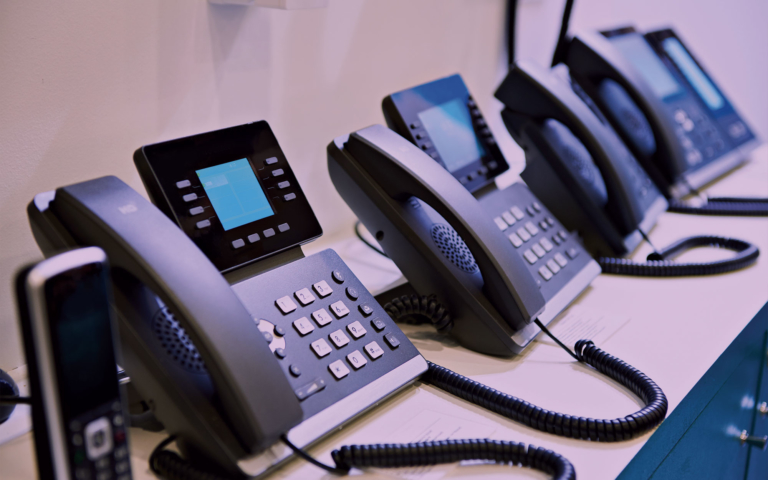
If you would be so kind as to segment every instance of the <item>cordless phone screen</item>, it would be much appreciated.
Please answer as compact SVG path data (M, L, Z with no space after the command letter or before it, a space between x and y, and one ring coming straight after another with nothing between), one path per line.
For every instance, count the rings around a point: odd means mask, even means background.
M681 91L679 83L678 83L647 42L644 37L637 34L628 34L610 38L611 41L633 65L636 69L648 83L656 95L662 99L680 92Z
M274 215L273 210L251 167L248 158L245 158L195 171L225 231Z
M711 110L718 110L724 106L724 100L706 74L699 67L682 44L677 38L671 37L663 40L662 44L665 51L674 62L686 78Z
M457 99L441 104L418 113L419 118L432 140L446 167L450 172L454 172L466 166L479 160L486 155L486 151L475 134L468 108L461 99Z
M118 385L110 317L110 306L106 289L108 282L106 270L98 264L92 264L59 275L46 282L45 292L49 318L52 330L52 348L59 381L58 389L65 418L72 419L118 397Z

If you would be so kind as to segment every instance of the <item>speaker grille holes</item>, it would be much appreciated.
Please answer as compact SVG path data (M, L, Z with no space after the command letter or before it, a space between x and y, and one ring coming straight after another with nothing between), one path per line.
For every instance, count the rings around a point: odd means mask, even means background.
M167 307L164 307L158 311L153 320L153 329L166 352L185 369L194 373L208 373L205 365L196 348L183 327L179 324L174 315Z
M478 267L473 256L463 240L452 227L441 224L434 224L431 229L431 237L437 246L447 259L462 271L469 273L474 273L478 271Z

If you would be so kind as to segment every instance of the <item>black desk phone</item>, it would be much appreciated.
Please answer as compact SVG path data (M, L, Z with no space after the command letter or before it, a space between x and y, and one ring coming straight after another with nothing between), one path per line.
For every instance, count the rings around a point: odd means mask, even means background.
M748 153L759 145L760 141L744 119L674 31L667 29L642 33L630 26L599 33L587 32L573 37L564 58L574 78L605 114L636 157L668 198L678 199L720 176L746 160Z
M309 445L413 381L428 369L426 361L334 251L327 250L304 259L299 246L323 233L268 124L264 121L144 147L136 151L135 160L155 207L116 177L105 177L38 194L27 209L35 237L46 255L62 248L80 245L99 245L111 261L117 315L125 368L136 391L169 433L174 434L186 458L206 459L234 474L259 475L290 457L289 447L277 442L283 433L298 447Z

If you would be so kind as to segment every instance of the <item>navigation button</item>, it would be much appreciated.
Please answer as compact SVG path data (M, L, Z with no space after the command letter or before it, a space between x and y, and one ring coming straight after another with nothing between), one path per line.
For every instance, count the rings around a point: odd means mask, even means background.
M347 355L347 360L350 365L356 370L361 368L367 364L367 361L363 355L359 350L355 350L355 351Z
M290 182L288 181L281 181L283 182L279 182L277 185L279 189L284 189L289 187L290 186Z
M270 157L265 160L266 165L272 165L278 163L278 161L277 157Z
M272 228L270 228L263 231L263 234L265 238L271 237L275 235L275 230Z
M321 338L309 344L311 348L317 356L321 358L331 353L332 349L325 339Z
M232 245L232 248L237 249L241 248L245 246L245 241L242 239L237 239L231 242Z
M339 380L343 378L349 374L350 370L346 366L341 360L337 360L329 365L329 369L336 379Z
M183 201L188 202L190 202L198 199L198 197L196 193L189 193L191 194L187 194L182 197Z
M289 224L285 223L278 225L278 230L282 233L283 233L289 230L290 228Z
M198 229L202 229L207 228L211 226L211 222L210 221L206 219L207 220L203 220L196 223L196 228Z
M286 200L286 202L294 200L296 197L297 196L293 193L290 193L283 196L285 202Z
M317 324L322 327L332 322L332 318L328 312L324 309L320 309L312 313L311 315Z
M276 304L283 314L287 314L293 312L297 307L295 303L291 299L289 296L285 296L276 300Z
M204 208L200 206L196 206L198 207L194 207L189 210L189 214L192 216L195 216L203 213L204 212Z
M249 235L247 238L249 242L250 243L254 243L260 240L260 238L259 234L256 233Z
M282 176L284 174L284 170L282 169L276 169L271 172L271 175L274 177Z
M184 181L180 181L176 182L176 186L179 190L180 189L186 188L191 186L191 182L188 180L182 180Z

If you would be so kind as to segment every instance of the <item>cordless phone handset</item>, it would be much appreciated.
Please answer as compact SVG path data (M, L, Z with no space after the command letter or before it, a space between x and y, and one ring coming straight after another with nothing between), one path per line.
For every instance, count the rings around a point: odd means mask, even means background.
M176 316L178 321L189 335L204 361L222 404L222 413L246 450L255 452L262 450L278 439L280 435L301 421L302 413L297 400L253 320L217 269L172 221L135 191L116 177L104 177L58 189L51 205L52 212L65 224L76 241L83 245L98 245L108 254L112 268L127 271L158 295Z
M393 199L404 201L412 197L422 200L439 213L457 232L464 241L474 257L483 277L485 293L504 319L520 329L533 320L543 311L545 302L534 279L519 256L510 254L503 235L487 213L481 209L477 201L449 172L404 138L382 125L374 125L351 134L345 148L357 159L359 163Z
M570 86L547 70L531 62L520 61L515 65L497 90L496 95L507 107L515 112L535 117L540 120L552 118L564 124L586 146L605 179L610 203L614 201L621 212L615 219L623 223L624 231L633 231L642 221L645 213L638 201L634 198L635 190L632 180L634 175L626 158L629 153L617 138L573 91Z

